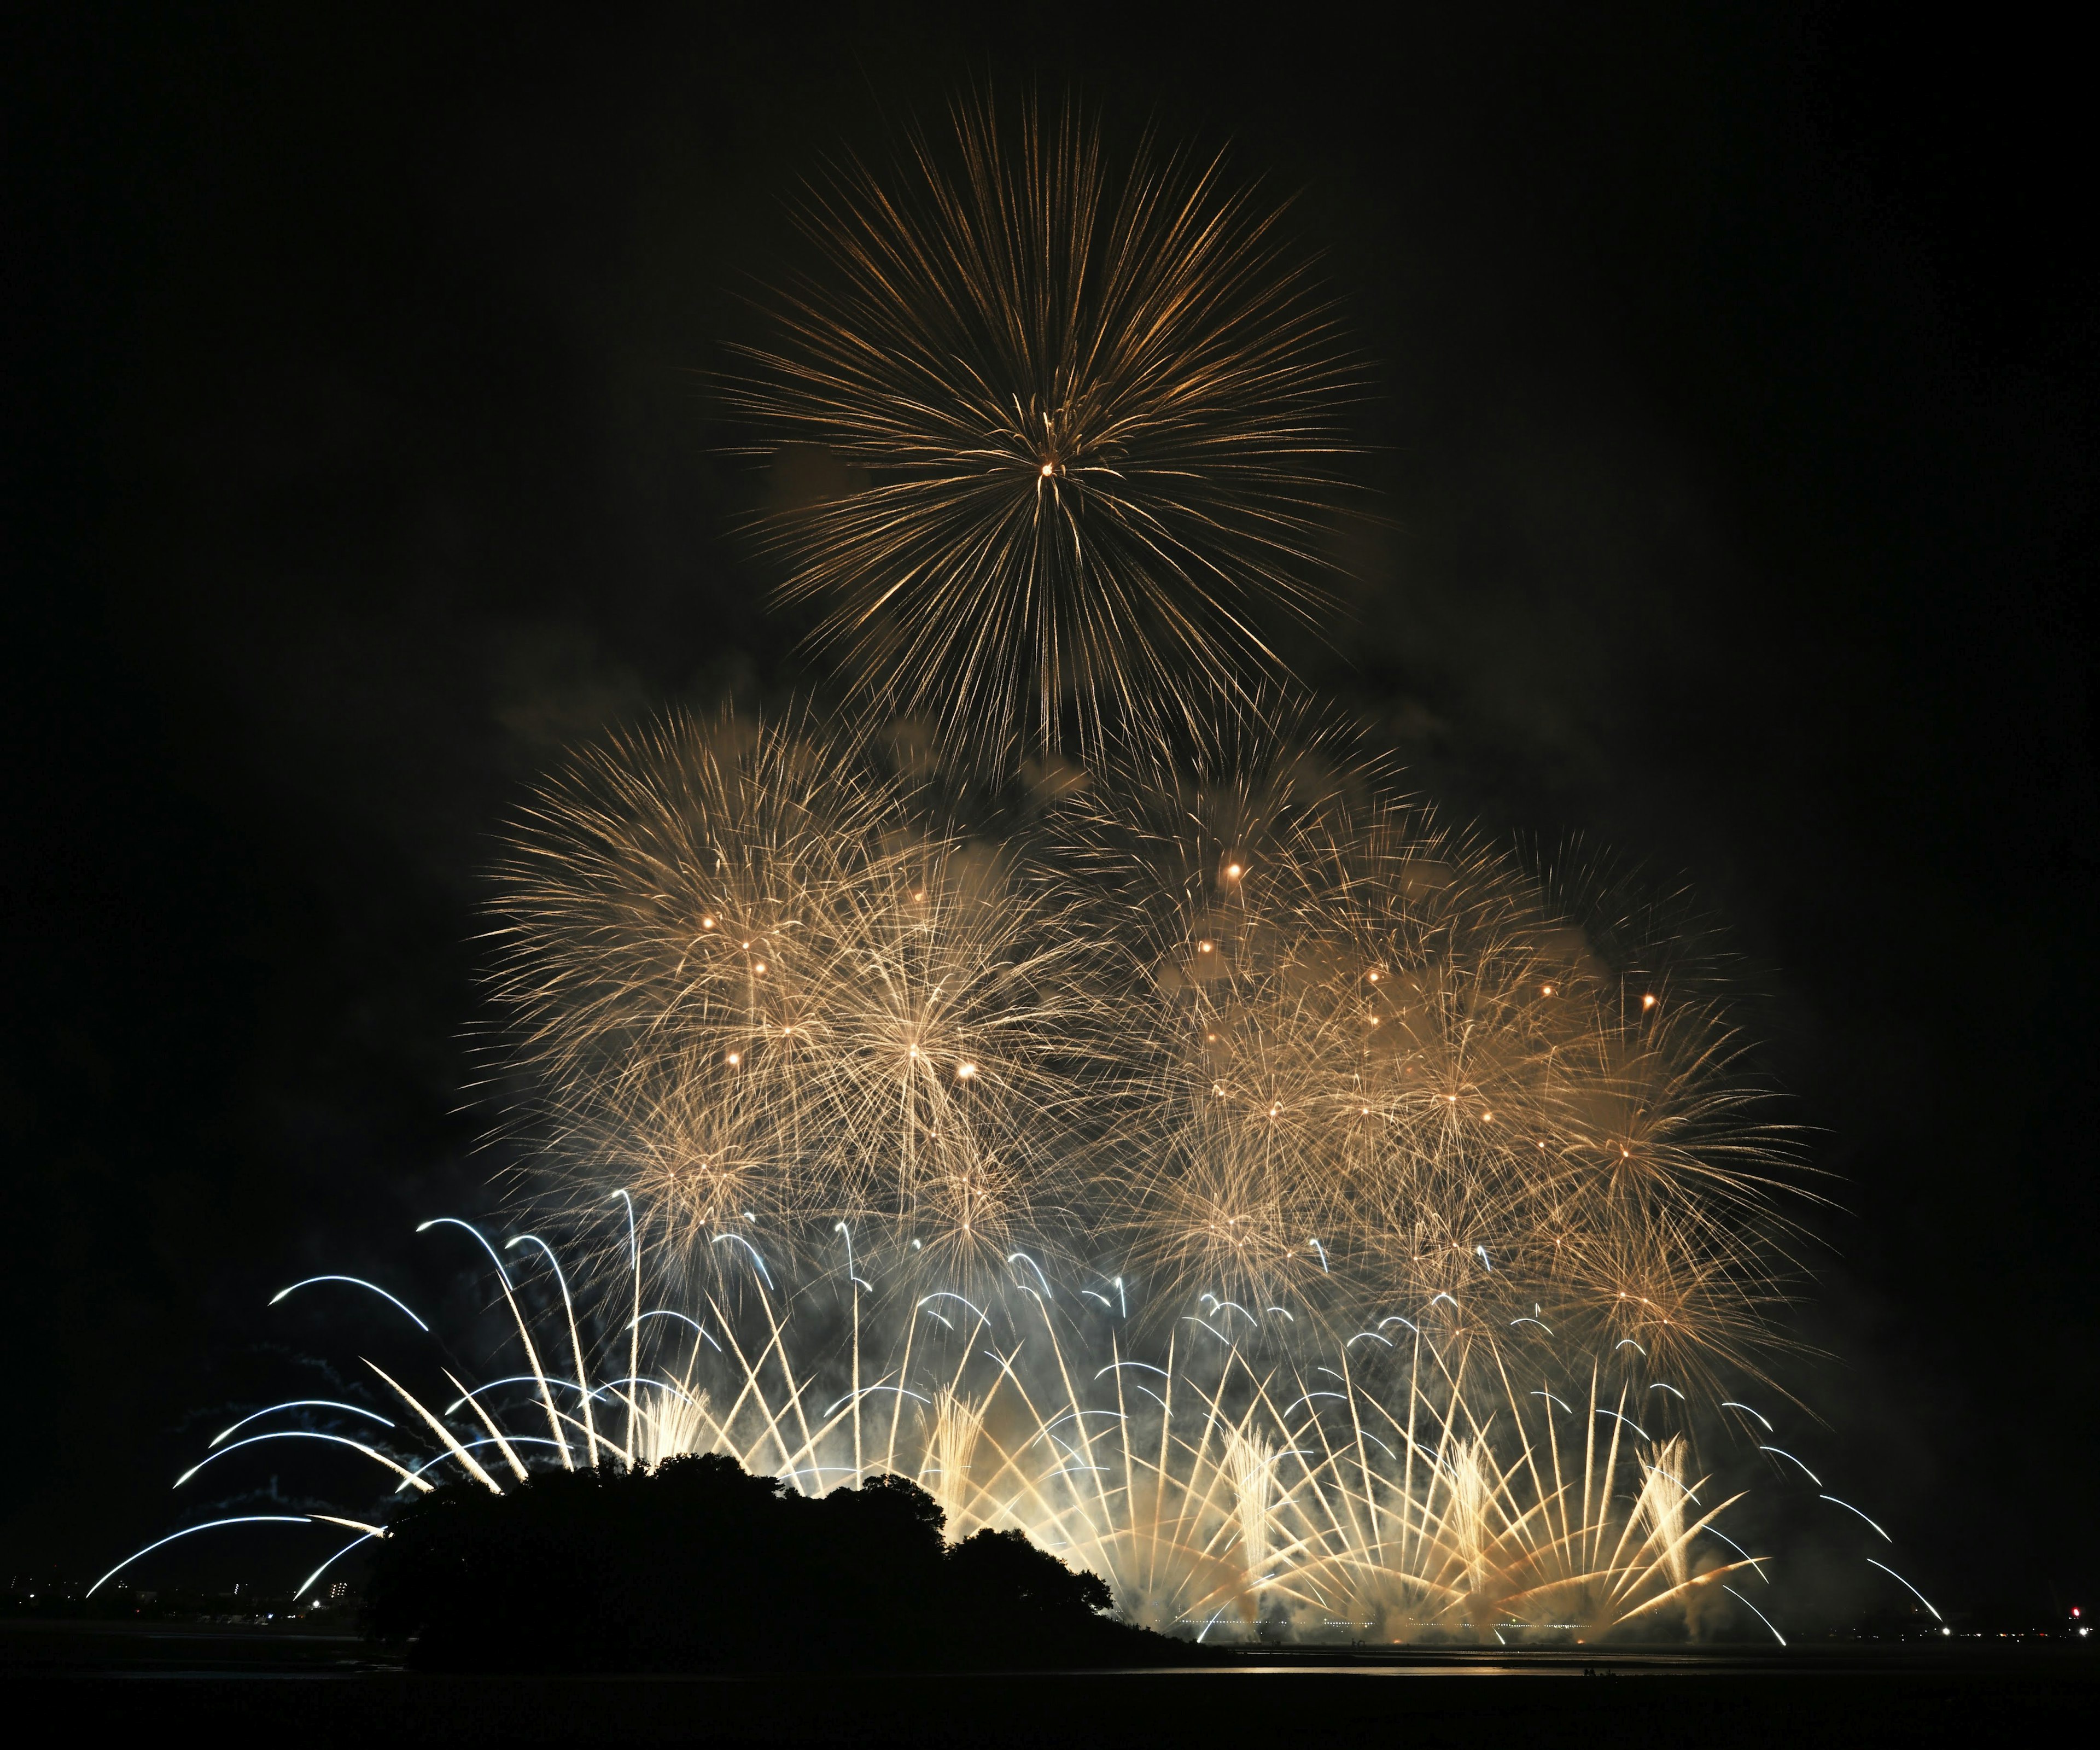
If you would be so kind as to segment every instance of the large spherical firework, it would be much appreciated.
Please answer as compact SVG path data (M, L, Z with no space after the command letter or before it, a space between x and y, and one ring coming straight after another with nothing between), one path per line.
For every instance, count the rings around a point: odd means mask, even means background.
M1321 614L1325 505L1332 500L1348 372L1321 294L1277 240L1276 212L1226 181L1222 165L1145 152L1113 170L1098 136L1070 113L1051 125L1029 111L1009 125L987 104L957 109L952 139L915 135L894 172L845 169L810 195L803 225L825 260L777 298L778 334L729 386L733 405L762 433L759 452L827 452L840 478L769 518L766 531L792 566L787 597L821 607L818 639L838 649L867 695L938 722L952 745L1096 743L1105 725L1207 699L1277 664L1265 629L1277 618Z
M696 1263L734 1266L847 1226L974 1269L1061 1220L1061 1144L1083 1081L1096 993L1090 942L1042 886L1018 878L1004 857L929 822L904 785L875 777L854 747L814 738L805 724L770 728L682 718L589 753L543 791L516 836L498 909L507 952L498 993L511 1010L527 1130L539 1141L542 1175L589 1201L624 1187Z
M1401 800L1347 736L1304 720L1269 731L1236 724L1176 753L1163 747L1129 760L1078 807L1074 858L1130 950L1129 1073L1145 1089L1131 1133L1107 1150L1095 1210L1101 1239L1148 1273L1166 1305L1202 1296L1355 1321L1379 1304L1436 1305L1439 1320L1471 1329L1565 1321L1576 1341L1631 1337L1680 1368L1740 1366L1758 1350L1785 1255L1773 1206L1780 1161L1754 1088L1738 1075L1723 1013L1701 997L1685 945L1648 939L1617 968L1564 907L1574 896Z

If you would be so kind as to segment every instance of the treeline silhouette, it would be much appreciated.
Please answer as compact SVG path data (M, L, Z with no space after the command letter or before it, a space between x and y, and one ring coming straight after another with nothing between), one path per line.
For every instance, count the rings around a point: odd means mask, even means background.
M675 1458L651 1470L545 1471L500 1497L465 1481L434 1492L401 1514L378 1547L367 1590L366 1630L382 1642L405 1646L410 1664L427 1669L615 1671L862 1667L944 1669L1188 1663L1212 1653L1110 1618L1111 1593L1098 1576L1075 1571L1017 1532L984 1530L951 1546L938 1504L908 1479L889 1475L810 1499L717 1454Z

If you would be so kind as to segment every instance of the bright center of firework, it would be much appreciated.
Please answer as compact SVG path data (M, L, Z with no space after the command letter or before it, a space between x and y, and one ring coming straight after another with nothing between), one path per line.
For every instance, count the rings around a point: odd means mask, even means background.
M1052 476L1054 471L1054 464L1047 461L1042 464L1040 470L1041 475L1045 478L1048 478Z

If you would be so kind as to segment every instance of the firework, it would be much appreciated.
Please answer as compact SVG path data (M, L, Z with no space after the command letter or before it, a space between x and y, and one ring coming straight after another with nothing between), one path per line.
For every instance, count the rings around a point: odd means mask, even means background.
M1681 1372L1754 1368L1792 1264L1777 1202L1790 1163L1687 950L1653 942L1613 967L1542 878L1406 800L1348 738L1304 722L1125 760L1043 818L1039 852L986 849L930 810L926 787L879 775L863 750L723 718L610 743L547 789L525 822L500 906L519 1084L540 1183L595 1209L617 1187L704 1276L742 1277L749 1247L829 1246L843 1223L870 1245L909 1242L935 1280L999 1273L1016 1250L1140 1272L1162 1306L1202 1294L1350 1327L1366 1296L1449 1294L1593 1342L1630 1340Z
M386 1430L263 1429L239 1444L296 1437L356 1446L401 1493L460 1474L499 1493L538 1464L649 1466L685 1452L722 1452L810 1493L893 1472L934 1493L955 1532L1012 1527L1108 1579L1127 1616L1182 1632L1482 1639L1698 1629L1760 1567L1721 1525L1734 1504L1694 1454L1751 1412L1722 1389L1757 1373L1786 1259L1776 1202L1788 1168L1683 934L1577 922L1568 879L1535 871L1410 802L1352 738L1284 712L1280 727L1152 744L1059 791L1023 844L986 849L928 783L794 718L779 726L681 717L582 756L527 811L497 901L510 1058L541 1190L620 1286L576 1298L546 1241L482 1240L525 1370L443 1394L372 1367ZM333 1522L381 1536L384 1509Z
M671 1307L647 1305L646 1257L624 1224L620 1270L578 1306L553 1250L522 1236L501 1250L465 1223L437 1223L479 1243L527 1367L470 1388L434 1354L399 1364L426 1391L367 1361L361 1370L391 1417L355 1404L299 1400L256 1412L224 1430L177 1488L241 1448L284 1440L327 1441L362 1453L393 1499L453 1479L501 1495L538 1466L637 1467L689 1452L718 1452L812 1495L885 1473L912 1477L942 1504L951 1536L1010 1527L1109 1580L1127 1618L1193 1636L1521 1642L1710 1629L1729 1621L1732 1595L1767 1629L1770 1616L1728 1582L1769 1587L1763 1565L1727 1529L1740 1499L1694 1466L1690 1399L1625 1347L1584 1357L1532 1329L1493 1333L1458 1297L1443 1292L1345 1338L1309 1338L1284 1308L1257 1314L1204 1295L1149 1360L1131 1353L1136 1311L1120 1282L1076 1289L1025 1260L979 1300L925 1286L915 1258L853 1255L809 1282ZM340 1526L356 1534L293 1589L303 1597L335 1562L386 1530L384 1502L359 1514L235 1515L188 1531L270 1519ZM867 1300L893 1338L879 1364L840 1342L836 1303ZM416 1316L375 1284L327 1278L390 1301L382 1316Z
M764 430L763 456L816 446L843 467L844 479L816 501L771 514L764 530L790 566L786 599L819 604L816 640L844 654L865 695L888 710L929 716L950 747L1099 745L1106 730L1166 705L1185 716L1278 664L1264 627L1277 615L1316 619L1328 603L1321 582L1350 375L1328 305L1279 240L1277 213L1227 181L1222 163L1145 150L1114 170L1096 131L1070 111L1052 123L1029 109L1010 123L986 103L955 109L952 139L914 133L894 174L849 164L810 194L801 222L824 262L776 298L777 335L727 386L735 408Z
M1156 1625L1281 1623L1298 1633L1522 1634L1692 1620L1752 1562L1723 1535L1692 1443L1768 1347L1785 1253L1772 1239L1786 1166L1683 932L1583 928L1570 910L1575 886L1437 822L1348 735L1285 711L1276 727L1144 744L1038 815L1032 844L986 850L924 782L812 726L680 718L581 756L527 811L497 902L512 1063L542 1191L577 1232L614 1214L595 1262L632 1278L583 1314L544 1241L487 1247L527 1368L435 1408L390 1373L374 1376L441 1448L420 1456L361 1442L409 1490L437 1463L499 1490L535 1463L650 1465L684 1451L725 1452L812 1492L881 1471L915 1476L940 1499L955 1531L1014 1527L1109 1578L1126 1612Z
M941 823L908 783L878 775L862 750L812 739L805 725L753 728L726 716L708 723L686 718L599 748L546 788L527 814L502 879L499 994L516 1019L507 1039L542 1189L597 1206L613 1185L632 1190L646 1224L706 1277L742 1276L753 1243L779 1252L814 1232L827 1245L840 1223L914 1245L931 1269L966 1278L1062 1228L1067 1159L1102 1056L1098 945L1070 906L999 851Z
M1153 750L1093 788L1072 817L1070 861L1132 946L1128 1051L1149 1091L1140 1134L1120 1139L1096 1201L1117 1245L1186 1297L1206 1289L1251 1307L1277 1302L1348 1322L1368 1296L1458 1294L1475 1308L1566 1330L1576 1342L1633 1341L1679 1371L1722 1373L1749 1367L1772 1338L1793 1235L1776 1205L1798 1176L1683 939L1610 966L1551 883L1392 792L1385 774L1336 734L1234 732L1176 757Z
M1401 1334L1300 1346L1277 1316L1236 1318L1210 1295L1155 1363L1126 1358L1128 1300L1056 1284L1030 1263L975 1302L953 1291L925 1294L914 1268L874 1282L842 1266L791 1299L870 1296L918 1329L874 1376L816 1364L778 1296L706 1297L699 1316L642 1303L642 1251L629 1252L632 1281L585 1299L584 1326L553 1250L522 1239L502 1252L465 1223L445 1223L479 1241L528 1369L470 1388L432 1356L419 1364L450 1391L422 1394L370 1360L363 1368L395 1417L338 1401L273 1404L227 1429L178 1486L243 1446L295 1439L348 1445L376 1464L395 1499L459 1477L500 1495L538 1465L645 1466L690 1452L721 1452L811 1495L887 1472L911 1476L944 1505L951 1536L1009 1527L1108 1578L1127 1616L1164 1629L1471 1638L1604 1632L1677 1611L1758 1563L1717 1529L1729 1500L1701 1500L1682 1435L1650 1435L1626 1410L1641 1401L1638 1369L1596 1365L1572 1386L1524 1342L1480 1342L1429 1306ZM304 1595L336 1560L385 1532L382 1505L364 1516L291 1514L357 1533L295 1589ZM355 1438L310 1424L360 1417Z
M1708 1439L1800 1465L1738 1394L1775 1345L1791 1230L1778 1201L1794 1178L1691 937L1439 822L1348 736L1286 711L1273 727L1143 743L1035 808L1027 837L992 849L964 829L936 786L797 718L773 725L682 717L585 754L539 795L518 833L496 906L509 1064L539 1188L622 1286L577 1299L551 1245L531 1235L483 1247L525 1369L445 1393L369 1366L379 1409L295 1403L258 1413L203 1462L285 1438L354 1447L402 1494L457 1475L500 1493L540 1465L636 1466L713 1451L813 1493L886 1472L915 1478L941 1501L953 1533L1012 1527L1107 1579L1127 1616L1180 1633L1473 1639L1706 1631L1767 1577L1723 1523L1737 1501L1696 1456ZM313 1519L382 1536L385 1507Z

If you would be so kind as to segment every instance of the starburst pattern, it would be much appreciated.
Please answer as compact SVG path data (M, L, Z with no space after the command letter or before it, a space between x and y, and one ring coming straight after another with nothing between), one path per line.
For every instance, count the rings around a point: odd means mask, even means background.
M524 820L497 902L512 1068L544 1189L598 1202L610 1184L631 1188L649 1220L708 1275L717 1275L761 1234L775 1249L848 1221L911 1237L943 1268L999 1264L1019 1239L1060 1228L1062 1145L1079 1115L1100 1011L1092 942L1065 902L1012 869L1006 855L931 822L906 783L879 777L858 748L811 740L806 723L752 728L729 716L710 722L684 717L587 754L544 791Z
M772 514L764 533L789 563L787 599L819 605L818 641L838 651L865 694L890 709L931 716L951 746L1099 745L1105 730L1166 706L1183 714L1277 666L1270 623L1320 617L1351 372L1327 301L1280 240L1278 214L1229 181L1223 164L1145 149L1114 170L1097 132L1070 111L1052 123L1027 109L1010 126L987 102L955 109L952 139L915 133L893 173L850 164L811 192L801 221L823 262L776 297L777 333L726 386L732 406L766 434L759 454L818 446L845 474L820 500Z

